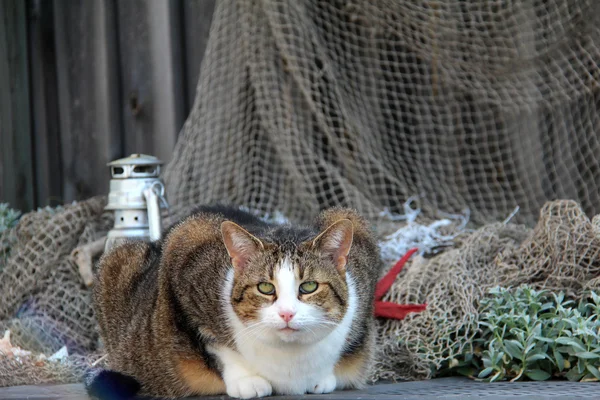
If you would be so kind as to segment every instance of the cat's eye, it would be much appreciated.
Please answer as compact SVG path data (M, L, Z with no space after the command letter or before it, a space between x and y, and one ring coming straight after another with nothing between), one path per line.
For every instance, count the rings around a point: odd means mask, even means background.
M274 285L268 282L261 282L262 283L259 283L257 289L258 287L259 292L266 295L271 295L275 293L275 289Z
M313 281L309 281L302 283L299 288L300 293L303 294L309 294L315 292L318 287L318 283Z

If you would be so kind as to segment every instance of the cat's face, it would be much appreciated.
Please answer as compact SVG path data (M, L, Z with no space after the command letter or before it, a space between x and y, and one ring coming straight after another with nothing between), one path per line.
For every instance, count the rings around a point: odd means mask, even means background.
M319 341L332 332L342 321L348 309L350 294L345 272L346 260L352 240L352 223L343 219L312 240L303 243L290 253L283 252L273 244L261 242L236 225L230 225L231 231L223 230L226 246L230 254L235 270L230 301L234 312L244 327L235 334L245 336L245 340L260 340L274 345L286 343L313 343Z

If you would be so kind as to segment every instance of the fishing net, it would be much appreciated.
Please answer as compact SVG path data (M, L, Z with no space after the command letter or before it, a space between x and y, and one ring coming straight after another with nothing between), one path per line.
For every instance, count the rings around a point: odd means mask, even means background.
M71 382L78 379L84 371L86 357L98 348L98 335L90 295L69 253L79 245L88 243L106 234L112 225L112 217L103 210L107 200L101 197L53 209L49 208L25 214L14 228L4 231L0 238L0 334L10 331L12 344L36 354L21 356L9 357L0 350L0 386L57 382ZM38 358L42 354L49 357L65 345L72 356L64 360L55 362Z
M454 239L455 247L430 259L415 257L406 267L384 300L400 303L428 303L428 310L418 315L412 314L402 321L388 320L379 324L379 355L373 378L402 379L431 378L439 368L465 352L473 352L472 339L478 331L478 303L488 291L495 286L514 287L526 284L534 288L564 291L568 296L579 297L584 289L600 290L600 215L590 220L576 202L564 200L547 203L541 210L538 224L532 229L522 225L495 223L486 225L472 232L463 232Z
M382 255L389 267L408 249L417 245L423 253L410 261L385 300L401 303L429 303L428 310L401 321L379 321L378 355L372 378L417 379L434 377L436 369L469 347L477 325L479 300L491 286L525 284L578 294L584 289L600 287L598 254L600 218L589 219L600 212L600 140L596 132L599 121L600 3L592 0L456 1L365 1L249 1L219 0L216 7L195 101L164 174L172 222L200 203L219 201L243 205L262 213L278 213L293 221L308 222L323 208L338 205L353 206L370 219L380 236ZM13 344L35 353L17 359L0 354L0 385L77 381L100 349L89 294L69 254L77 246L101 238L113 223L103 211L104 197L29 214L0 237L0 295L0 332L10 329ZM71 355L58 361L40 360L66 345ZM502 222L518 207L510 222ZM410 197L419 208L407 206Z
M436 211L459 212L468 207L474 224L503 220L517 206L521 207L515 221L535 225L538 211L547 199L576 199L590 216L600 211L600 111L600 3L594 0L453 1L445 0L221 1L217 3L198 88L198 95L165 174L168 191L176 215L199 201L227 200L269 212L277 209L292 219L309 220L323 207L351 204L368 217L376 217L384 208L400 214L403 202L412 195L422 195L422 210L430 215Z

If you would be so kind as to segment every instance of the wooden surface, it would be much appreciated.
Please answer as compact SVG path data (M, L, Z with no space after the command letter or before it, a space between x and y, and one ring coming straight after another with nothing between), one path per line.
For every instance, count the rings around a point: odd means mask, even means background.
M125 100L121 107L124 132L124 143L125 153L142 152L155 155L167 163L170 158L179 131L183 123L185 98L182 50L183 44L181 33L181 3L177 1L149 0L132 0L118 3L118 18L119 32L120 56L123 74L122 78L121 97Z
M26 14L25 2L21 0L3 0L0 4L0 202L7 201L20 209L29 209L33 207L35 202L33 171L32 142L30 124L30 109L28 64Z
M211 22L215 6L215 0L183 0L183 36L185 57L186 81L187 79L186 90L187 108L190 109L194 102L201 64L205 50L207 46Z
M31 131L34 138L34 183L36 190L37 203L54 205L60 203L62 199L63 180L60 155L59 126L59 111L57 99L58 88L56 76L57 72L55 38L53 27L54 23L53 3L38 1L31 4L28 24L31 86L36 88L36 95L32 97L30 107L32 115L31 122Z
M121 145L121 135L118 108L119 101L118 84L119 79L115 30L112 24L115 17L114 3L109 0L98 0L87 2L75 0L53 1L57 67L58 99L60 120L59 133L62 182L62 202L83 199L99 193L107 193L110 176L106 163L122 154Z
M215 0L26 0L3 0L0 5L0 88L11 88L0 93L0 200L24 211L40 206L62 204L100 194L106 194L110 177L106 162L137 152L153 154L165 161L169 160L179 132L193 103L201 61L206 47Z
M264 398L271 400L291 400L295 399L320 400L381 400L385 399L402 400L460 399L501 400L523 399L534 400L564 400L576 398L589 399L600 399L600 394L597 389L599 383L585 383L561 381L533 382L509 382L487 383L477 382L463 378L443 378L427 381L376 384L363 390L351 391L337 391L329 394L296 396L276 396ZM88 398L82 385L72 385L46 386L27 386L7 388L0 388L0 399L7 400L27 399L48 400L71 400ZM228 399L228 396L216 396L212 397L195 397L186 399L206 400Z

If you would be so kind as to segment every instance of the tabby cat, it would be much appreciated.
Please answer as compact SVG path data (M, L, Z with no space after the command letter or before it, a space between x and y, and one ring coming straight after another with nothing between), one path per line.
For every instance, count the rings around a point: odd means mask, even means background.
M269 224L248 213L224 206L206 206L167 230L162 241L154 243L132 242L112 249L101 258L94 288L94 302L102 338L106 347L111 368L92 375L87 382L88 392L94 397L121 398L134 395L139 388L146 395L168 397L226 394L239 398L261 397L276 394L328 393L336 389L359 388L365 385L374 347L373 305L374 289L382 264L377 246L365 220L351 209L336 208L322 212L313 227Z

